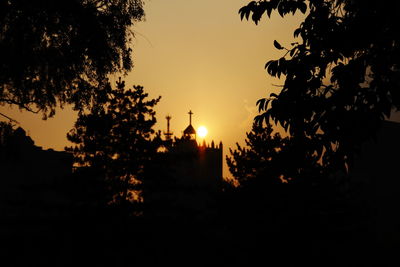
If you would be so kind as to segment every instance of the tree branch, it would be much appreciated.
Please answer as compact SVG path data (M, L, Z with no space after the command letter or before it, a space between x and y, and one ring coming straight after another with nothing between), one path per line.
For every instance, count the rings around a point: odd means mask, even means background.
M28 102L24 104L20 102L11 99L5 98L0 98L0 104L3 103L5 103L11 105L17 105L20 109L24 109L28 111L36 114L40 112L40 109L36 110L34 110L27 106L27 105L31 103L36 103L33 101L28 101Z

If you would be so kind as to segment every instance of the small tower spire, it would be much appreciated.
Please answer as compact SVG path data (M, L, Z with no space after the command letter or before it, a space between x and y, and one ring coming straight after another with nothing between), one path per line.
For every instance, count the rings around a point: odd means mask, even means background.
M172 116L168 115L166 116L167 124L167 131L165 132L164 133L166 140L170 140L173 134L174 133L170 132L170 121L172 118Z

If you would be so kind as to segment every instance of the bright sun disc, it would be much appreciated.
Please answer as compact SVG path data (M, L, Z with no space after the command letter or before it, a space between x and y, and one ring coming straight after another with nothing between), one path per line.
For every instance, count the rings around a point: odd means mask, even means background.
M197 131L199 136L202 138L203 138L207 135L208 131L206 127L202 126L201 125L198 129L198 131Z

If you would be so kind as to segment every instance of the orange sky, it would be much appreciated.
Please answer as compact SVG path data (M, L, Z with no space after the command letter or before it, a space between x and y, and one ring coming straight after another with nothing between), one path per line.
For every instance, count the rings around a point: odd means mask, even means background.
M293 40L293 30L301 23L302 16L289 16L284 19L275 14L270 21L263 20L259 26L247 21L240 21L238 9L250 1L246 0L147 0L145 6L146 20L136 25L133 29L135 33L133 58L135 67L125 78L127 86L142 85L151 97L163 96L156 108L158 121L157 129L166 130L165 115L172 115L171 128L175 135L180 137L183 130L188 124L189 119L187 113L190 109L194 112L192 125L196 128L202 124L208 128L207 142L223 142L225 156L229 147L234 147L235 142L244 143L245 132L249 130L257 110L255 104L258 99L278 89L271 84L280 84L280 81L269 77L264 70L264 65L268 60L278 58L282 52L274 49L273 40L277 39L283 46L289 46ZM65 134L71 129L77 115L67 107L63 110L58 110L54 118L42 121L40 115L23 112L5 107L0 107L1 112L18 120L23 128L27 130L37 145L58 150L69 144ZM225 167L224 176L229 176Z

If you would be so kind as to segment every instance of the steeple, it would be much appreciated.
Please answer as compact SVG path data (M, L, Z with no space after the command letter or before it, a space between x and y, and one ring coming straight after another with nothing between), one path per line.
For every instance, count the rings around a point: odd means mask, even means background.
M191 140L195 140L196 138L196 132L192 125L192 118L193 112L191 110L188 112L189 116L189 126L184 130L183 134L183 138Z

